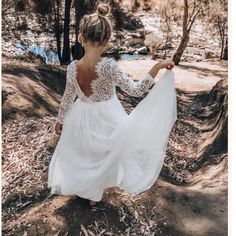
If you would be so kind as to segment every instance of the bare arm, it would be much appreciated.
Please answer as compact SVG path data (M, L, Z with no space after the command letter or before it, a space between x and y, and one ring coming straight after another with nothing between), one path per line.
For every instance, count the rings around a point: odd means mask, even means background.
M154 79L161 68L162 69L165 68L170 70L175 66L174 62L170 59L167 59L163 61L155 64L151 69L149 72L150 76L151 75Z

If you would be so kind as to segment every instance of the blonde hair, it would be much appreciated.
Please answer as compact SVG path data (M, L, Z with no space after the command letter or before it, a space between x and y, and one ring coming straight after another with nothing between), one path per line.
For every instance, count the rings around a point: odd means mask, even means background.
M112 30L112 26L110 20L105 16L109 13L110 9L108 5L104 3L99 3L101 4L98 4L96 12L88 15L83 16L83 17L80 22L79 27L79 32L83 37L85 42L89 41L97 45L105 45L109 40L111 36Z

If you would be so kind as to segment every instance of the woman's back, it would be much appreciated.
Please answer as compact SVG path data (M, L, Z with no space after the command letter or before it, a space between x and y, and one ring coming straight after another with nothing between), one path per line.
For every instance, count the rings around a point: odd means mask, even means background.
M95 67L97 63L94 64L84 60L77 60L75 64L76 64L76 79L80 88L83 92L85 96L89 97L93 92L91 86L92 81L98 79L98 76L96 72Z

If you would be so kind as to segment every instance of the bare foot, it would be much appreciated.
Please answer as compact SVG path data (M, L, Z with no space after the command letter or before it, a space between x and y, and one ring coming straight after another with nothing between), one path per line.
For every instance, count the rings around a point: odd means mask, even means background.
M95 206L97 202L92 200L89 200L89 205L91 206Z

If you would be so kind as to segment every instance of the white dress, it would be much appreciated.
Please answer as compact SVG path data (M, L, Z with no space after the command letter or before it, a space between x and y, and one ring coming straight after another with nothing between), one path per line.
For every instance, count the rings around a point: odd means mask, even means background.
M169 136L172 127L177 118L177 112L176 91L174 85L174 71L166 71L156 83L148 72L140 81L136 82L128 78L122 71L114 59L104 58L95 65L97 77L91 84L92 94L87 97L80 88L76 76L76 64L73 60L67 68L66 87L58 112L57 121L64 124L61 135L53 154L49 167L48 176L48 186L51 190L51 194L66 195L77 195L84 198L100 202L105 188L117 186L134 196L148 189L153 185L160 173L164 159ZM138 97L147 92L153 84L147 96L128 114L118 99L116 92L116 85L130 95ZM76 95L79 95L75 102Z

